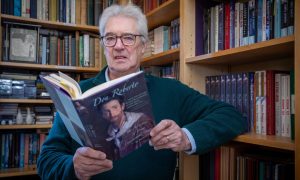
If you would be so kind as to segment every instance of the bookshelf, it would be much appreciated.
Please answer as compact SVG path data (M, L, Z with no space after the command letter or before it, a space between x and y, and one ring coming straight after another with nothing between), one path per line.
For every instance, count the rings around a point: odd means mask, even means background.
M34 167L19 168L15 168L7 169L0 170L0 178L8 178L12 177L21 176L36 175L36 166L32 166Z
M80 77L84 77L84 73L90 74L94 74L98 73L101 67L102 58L100 49L94 54L99 53L98 62L95 62L94 66L88 67L83 67L79 65L80 58L79 55L79 39L82 34L88 34L92 37L95 37L95 42L98 43L96 37L99 33L98 26L88 25L88 22L74 24L48 20L44 20L26 17L23 17L6 14L0 12L0 20L1 26L7 22L21 24L40 26L40 28L63 32L71 32L73 37L75 38L75 51L71 52L76 54L76 65L62 65L58 63L50 65L49 64L29 63L21 61L17 62L3 59L3 30L0 31L0 39L1 43L0 48L0 72L7 71L25 71L30 73L39 74L39 72L53 72L62 71L62 72L75 74L78 81ZM0 133L12 132L13 133L20 131L28 132L34 134L46 134L52 126L52 124L37 124L27 125L23 124L21 125L0 125ZM48 99L4 98L0 97L0 104L4 105L9 104L17 104L21 106L27 106L31 107L38 106L52 106L52 100ZM0 169L0 178L8 178L28 176L37 174L36 167L35 165L28 165L22 168L8 168ZM87 0L76 1L77 3L82 1L87 4ZM80 22L80 18L76 19L76 23ZM3 6L0 2L0 7ZM95 47L99 49L99 46ZM78 17L81 15L80 12ZM11 1L6 1L7 3Z
M181 26L180 33L181 40L180 53L180 80L186 84L198 90L203 93L205 92L205 76L210 75L217 75L231 72L254 71L265 69L276 69L285 70L294 69L295 73L295 127L299 127L300 120L299 116L300 110L300 83L299 79L300 75L300 37L299 35L300 23L299 19L300 15L300 2L295 0L294 31L294 35L261 42L250 45L229 49L199 56L195 56L195 25L195 4L196 0L180 0L180 22ZM295 172L295 179L300 179L300 172L298 170L300 166L300 144L299 142L300 132L299 128L295 128L295 141L289 138L266 135L261 135L253 133L246 133L235 138L233 142L251 147L256 146L277 152L286 151L294 154ZM190 156L180 154L181 161L180 166L180 179L199 180L200 176L199 171L199 156L194 155Z

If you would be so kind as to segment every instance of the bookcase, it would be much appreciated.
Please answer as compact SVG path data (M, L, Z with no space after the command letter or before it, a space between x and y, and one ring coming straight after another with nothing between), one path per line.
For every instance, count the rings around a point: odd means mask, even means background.
M49 64L18 62L8 60L0 59L0 67L1 71L9 69L17 71L20 70L26 70L29 72L40 72L44 71L49 72L55 72L60 71L75 74L77 80L80 80L80 75L85 73L90 74L96 73L103 67L102 62L102 56L100 55L99 62L95 62L95 67L83 67L79 65L79 51L80 51L78 43L81 33L94 34L98 34L98 26L88 25L89 21L84 22L77 19L79 14L82 18L90 15L87 13L77 13L75 19L76 23L63 23L58 15L56 15L57 20L52 20L56 18L51 16L50 14L54 15L52 10L49 6L49 11L49 20L42 20L38 18L33 18L16 16L5 13L0 13L0 23L7 22L11 22L19 24L24 24L36 26L36 25L42 28L54 30L71 32L75 34L76 44L76 65L62 65L58 63L53 64ZM179 0L169 0L149 11L146 15L149 23L147 24L150 30L162 25L170 25L170 21L179 17ZM172 63L174 61L179 59L179 48L175 48L143 59L142 65L164 65ZM6 168L0 170L0 177L8 178L32 175L36 175L36 166L26 166L23 168ZM8 104L12 103L31 106L45 105L48 106L52 105L52 101L48 99L0 98L0 104ZM11 131L9 130L18 131L29 130L34 133L47 132L51 127L51 125L38 125L34 124L32 125L6 125L0 126L0 132ZM2 57L3 51L4 39L2 39L3 33L1 29L0 38L1 43L0 48L0 57ZM76 0L76 3L81 3L81 8L86 7L89 0ZM125 0L119 0L118 3L123 4L130 2ZM11 5L9 1L0 1L5 3L6 6ZM106 5L109 1L100 1ZM78 10L77 5L74 9ZM48 5L54 7L50 3ZM0 2L0 7L3 6Z
M99 46L96 46L97 52L93 51L96 55L98 53L97 61L93 65L86 67L80 64L79 50L79 39L82 34L92 34L93 36L97 36L99 33L98 27L93 25L88 25L88 22L80 22L80 18L76 20L76 23L67 23L59 22L58 18L54 20L49 17L49 20L42 20L38 18L31 18L27 17L10 15L1 11L0 14L0 22L2 27L4 22L14 23L20 25L24 24L29 25L39 26L40 28L47 29L54 31L71 32L76 40L75 51L69 54L75 54L76 62L75 64L67 63L69 64L64 64L57 62L53 64L45 63L32 63L24 61L14 61L2 59L3 51L3 30L0 31L0 39L1 43L0 48L0 72L13 70L14 72L25 71L30 74L32 72L37 75L41 72L54 72L61 71L67 73L71 73L75 76L76 80L89 77L89 75L98 73L102 65L102 58ZM19 125L14 124L10 125L0 125L0 133L12 132L16 133L25 131L34 134L47 133L52 126L52 124L32 124L28 125L24 124ZM17 104L21 106L35 107L36 106L52 106L52 102L51 99L44 98L40 99L36 98L17 98L7 97L9 98L0 97L0 104L4 106L8 104ZM16 167L0 169L0 178L9 178L26 176L30 175L33 176L37 174L35 165L25 166L21 168ZM10 7L3 7L3 3L10 3L13 1L0 1L0 7L8 8ZM76 3L82 3L87 4L88 0L82 0L80 1L76 0ZM83 6L79 6L75 9L83 12ZM86 16L86 13L79 13L79 16L76 15L77 19L80 15ZM99 40L96 38L94 42L99 44ZM1 153L5 150L2 148ZM36 59L39 59L38 55ZM42 1L37 0L41 3Z
M255 147L280 153L283 151L291 153L295 166L295 179L300 179L300 173L298 170L300 166L300 160L299 149L300 145L299 140L300 135L299 128L299 117L300 109L299 98L300 86L299 82L300 69L299 62L300 58L299 33L300 23L299 19L300 15L300 5L299 1L295 1L294 26L294 35L279 38L239 47L220 51L213 53L195 56L195 52L196 44L195 29L197 25L195 13L196 0L180 0L180 22L181 26L180 33L181 40L180 51L180 77L181 81L205 94L205 76L217 75L235 72L252 71L267 69L289 70L293 69L295 73L295 135L295 141L289 138L267 135L261 135L253 133L246 133L239 136L232 141L238 145L242 145L250 148ZM198 180L201 176L199 172L199 160L200 156L193 155L189 156L182 154L180 156L180 179Z

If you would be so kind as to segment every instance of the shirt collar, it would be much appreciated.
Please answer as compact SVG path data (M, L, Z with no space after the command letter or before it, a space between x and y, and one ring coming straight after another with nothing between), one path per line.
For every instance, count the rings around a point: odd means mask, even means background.
M110 79L108 73L109 68L107 67L105 71L105 78L106 82L109 81L110 81ZM138 72L141 71L141 68L139 68Z

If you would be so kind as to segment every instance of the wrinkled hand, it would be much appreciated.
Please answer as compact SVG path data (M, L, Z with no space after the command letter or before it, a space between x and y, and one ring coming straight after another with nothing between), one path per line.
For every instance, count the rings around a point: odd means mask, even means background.
M98 151L88 147L81 147L77 149L75 154L73 158L73 161L75 173L78 179L88 179L92 176L96 174L110 170L113 166L111 160L106 159L106 154L100 151Z
M183 130L172 120L166 119L164 119L153 128L150 133L151 138L149 144L153 146L155 150L164 149L171 149L176 152L191 150L191 144L187 136Z

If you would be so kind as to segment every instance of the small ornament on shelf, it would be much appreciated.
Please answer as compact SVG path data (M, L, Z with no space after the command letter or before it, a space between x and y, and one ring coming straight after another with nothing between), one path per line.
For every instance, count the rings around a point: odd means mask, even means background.
M24 123L22 113L21 112L21 108L18 108L16 118L16 124L18 124L19 125Z
M31 114L30 107L27 107L27 109L26 122L25 120L26 124L27 124L30 125L28 124L33 124L33 118Z

